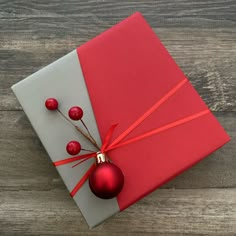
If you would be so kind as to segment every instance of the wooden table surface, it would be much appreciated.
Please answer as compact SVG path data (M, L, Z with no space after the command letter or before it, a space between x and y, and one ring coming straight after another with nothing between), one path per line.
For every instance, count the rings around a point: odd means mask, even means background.
M116 1L42 0L0 0L0 235L141 235L236 235L236 71L236 0L198 0ZM231 142L186 172L126 210L118 214L93 230L89 230L80 212L71 198L20 106L10 89L10 86L62 56L134 12L139 10L145 17L189 79L232 138Z

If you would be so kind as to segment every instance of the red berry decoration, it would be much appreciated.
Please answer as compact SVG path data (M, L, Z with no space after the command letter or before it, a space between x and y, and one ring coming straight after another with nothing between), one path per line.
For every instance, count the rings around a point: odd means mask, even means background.
M92 173L90 176L89 181L89 185L92 192L98 197L104 199L110 199L116 197L121 191L123 187L124 183L124 176L120 168L108 161L104 161L106 162L102 162L98 163L96 168Z
M80 120L83 116L83 112L82 108L78 107L79 106L75 106L70 108L68 113L69 117L73 120Z
M74 141L70 141L67 145L66 148L67 152L71 155L77 155L81 150L81 146L79 142L72 140Z
M58 101L54 98L49 98L45 101L45 105L48 110L56 110L58 107Z

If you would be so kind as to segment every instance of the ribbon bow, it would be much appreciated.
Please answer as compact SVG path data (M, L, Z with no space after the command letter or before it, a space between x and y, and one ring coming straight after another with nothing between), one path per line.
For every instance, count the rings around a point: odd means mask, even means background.
M118 148L143 139L159 133L169 129L188 122L210 113L210 109L206 109L197 113L188 116L170 123L166 125L154 129L132 138L122 142L122 140L138 126L148 117L155 111L169 98L179 90L187 81L186 78L181 81L173 88L167 93L159 100L139 118L132 124L122 133L110 144L109 143L114 130L118 124L115 124L110 127L106 135L101 148L99 152L106 153L111 150ZM74 162L77 162L72 168L91 158L96 158L97 152L90 153L73 157L64 159L53 163L55 166L59 166ZM87 171L70 193L73 198L75 195L88 178L93 171L96 167L95 162Z

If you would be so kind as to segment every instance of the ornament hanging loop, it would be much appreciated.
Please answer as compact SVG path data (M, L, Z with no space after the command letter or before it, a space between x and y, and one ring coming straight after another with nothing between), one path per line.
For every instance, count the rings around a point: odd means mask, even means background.
M96 153L96 164L105 163L103 162L108 162L109 161L105 154L99 151L99 152Z

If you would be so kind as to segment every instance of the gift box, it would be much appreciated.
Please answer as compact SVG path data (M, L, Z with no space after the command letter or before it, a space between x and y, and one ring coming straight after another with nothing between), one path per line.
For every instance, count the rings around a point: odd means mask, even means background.
M119 23L70 53L16 84L12 88L22 107L59 173L90 227L94 227L112 215L123 210L176 176L192 166L229 141L229 137L222 127L208 108L140 13L135 13ZM68 108L79 105L83 110L83 120L99 147L122 172L124 177L124 186L116 197L109 199L102 199L96 196L91 190L87 179L91 173L91 166L96 168L93 156L84 150L74 157L69 156L66 150L67 143L71 140L78 140L83 148L96 152L93 145L72 125L68 121ZM51 97L57 99L60 112L51 111L45 108L45 101ZM74 121L75 125L86 132L85 126L79 121ZM83 160L78 166L77 162Z

